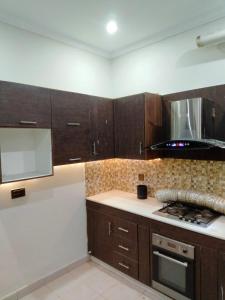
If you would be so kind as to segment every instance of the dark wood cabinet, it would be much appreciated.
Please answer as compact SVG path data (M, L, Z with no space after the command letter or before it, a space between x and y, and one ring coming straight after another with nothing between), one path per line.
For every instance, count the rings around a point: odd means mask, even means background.
M151 287L152 255L152 248L151 241L153 232L178 241L189 244L195 247L194 274L195 300L225 300L224 292L225 286L225 242L221 240L160 222L146 218L104 205L87 200L88 226L88 240L91 245L91 254L130 276Z
M121 158L138 159L155 158L158 154L150 151L145 148L155 143L159 142L161 138L162 116L161 97L157 95L145 93L118 99L114 101L115 125L115 153L116 157Z
M149 264L146 268L146 261L142 256L148 256L148 249L139 244L147 241L143 239L150 236L147 224L145 230L141 235L141 239L139 242L138 233L138 220L131 214L112 209L106 206L95 204L87 200L88 228L88 244L90 253L95 257L109 264L124 273L136 279L141 275L140 281L147 284L149 283ZM139 249L142 248L140 257L141 269L139 265Z
M90 97L86 95L59 91L54 91L52 94L52 117L53 139L53 151L54 165L59 165L79 162L88 161L91 155L90 126Z
M95 97L91 97L91 132L92 154L91 159L96 160L110 158L114 157L114 129L113 106L113 102L112 100Z
M224 300L225 298L225 251L221 251L219 254L218 267L218 273L219 277L218 284L218 299L220 300Z
M106 215L95 213L94 233L93 254L94 256L111 265L113 265L113 251L112 253L113 245L113 217L111 217Z
M51 109L50 92L48 89L27 85L0 81L0 127L24 127L51 128Z
M201 247L200 254L200 258L199 258L201 262L200 266L201 270L200 274L201 274L200 278L201 284L201 299L207 300L211 300L218 299L217 291L218 281L218 261L216 258L218 257L216 249L213 249L205 247ZM224 259L223 266L225 269L225 261Z

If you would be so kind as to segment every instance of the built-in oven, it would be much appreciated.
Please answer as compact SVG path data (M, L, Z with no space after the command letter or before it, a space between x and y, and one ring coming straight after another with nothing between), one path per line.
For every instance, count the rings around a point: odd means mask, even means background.
M153 233L152 238L152 286L159 291L172 298L178 300L191 300L195 299L195 268L194 266L195 250L194 246L190 245Z

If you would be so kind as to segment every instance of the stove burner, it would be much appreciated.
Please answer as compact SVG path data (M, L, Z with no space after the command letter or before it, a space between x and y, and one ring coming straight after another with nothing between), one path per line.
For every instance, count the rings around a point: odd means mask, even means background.
M161 209L154 213L168 218L173 218L188 222L199 225L205 227L207 227L213 220L217 218L220 214L212 210L206 208L183 203L179 202L171 202Z

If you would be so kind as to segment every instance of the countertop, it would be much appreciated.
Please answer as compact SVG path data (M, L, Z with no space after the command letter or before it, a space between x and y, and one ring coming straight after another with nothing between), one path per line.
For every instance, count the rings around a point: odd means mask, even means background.
M182 228L202 234L214 237L220 239L225 240L225 216L221 216L212 223L206 228L201 227L197 225L191 224L184 221L177 220L166 218L152 213L156 211L163 207L161 202L154 198L149 198L145 200L139 200L135 194L124 192L117 190L113 190L108 192L107 192L88 197L86 199L97 203L105 205L145 217Z

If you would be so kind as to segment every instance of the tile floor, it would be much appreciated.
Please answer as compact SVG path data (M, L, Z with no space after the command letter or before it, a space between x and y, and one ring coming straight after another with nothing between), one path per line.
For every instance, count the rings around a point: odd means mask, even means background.
M159 300L170 299L164 296L152 295L151 296L142 290L136 289L128 282L93 262L87 262L78 267L71 272L49 283L43 287L26 296L21 300Z

